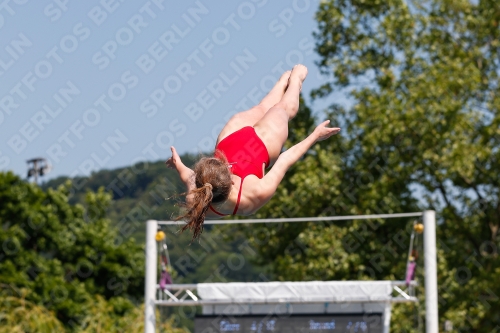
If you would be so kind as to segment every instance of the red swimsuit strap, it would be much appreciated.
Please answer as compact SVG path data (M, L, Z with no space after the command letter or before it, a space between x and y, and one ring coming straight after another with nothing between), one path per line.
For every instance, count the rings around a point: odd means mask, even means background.
M241 197L243 178L241 178L240 187L237 199L237 202L233 211L232 215L235 215L238 209ZM209 205L209 209L219 216L226 216L229 214L223 214L217 211L213 208L211 204Z
M209 209L215 213L216 214L220 216L226 216L228 215L224 214L218 212L213 208L211 204L209 205Z
M240 201L242 189L242 186L244 178L241 178L240 187L237 199L237 202L233 212L232 215L235 215L238 209Z

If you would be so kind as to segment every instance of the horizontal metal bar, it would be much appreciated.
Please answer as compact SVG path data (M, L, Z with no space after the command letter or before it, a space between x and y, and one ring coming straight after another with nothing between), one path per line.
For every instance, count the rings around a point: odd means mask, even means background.
M198 284L172 284L170 285L166 285L165 289L172 290L190 290L197 289ZM157 289L160 289L160 287L157 283Z
M414 212L410 213L381 214L367 215L336 216L316 217L285 218L256 219L227 220L205 220L203 224L210 225L235 224L258 223L273 223L296 222L311 222L330 221L351 220L372 219L381 218L385 219L390 218L413 217L418 217L424 214L421 212ZM185 221L156 221L160 225L184 225Z
M391 281L392 286L406 286L406 281L398 280L394 280L396 281ZM411 280L409 286L418 286L418 281L414 280L412 282Z
M284 299L253 300L202 300L194 301L190 300L186 301L179 301L159 300L154 303L158 306L192 306L215 305L246 305L250 304L255 305L265 305L288 304L320 304L329 303L333 304L350 303L383 303L388 302L393 303L418 302L417 297L411 297L408 299L401 297L384 297L380 298L366 298L338 299L331 298L303 300L295 299L290 300Z

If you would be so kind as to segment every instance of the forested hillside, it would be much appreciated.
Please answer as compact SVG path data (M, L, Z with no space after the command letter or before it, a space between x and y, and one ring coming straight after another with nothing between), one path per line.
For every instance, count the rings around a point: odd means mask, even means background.
M120 238L118 231L106 216L106 210L111 198L109 194L101 190L87 193L82 203L74 204L68 203L70 187L64 185L44 191L36 185L22 180L10 172L0 174L0 242L2 246L0 254L0 332L36 332L40 333L65 332L89 333L96 332L139 332L144 320L140 308L144 291L144 246L131 239ZM162 327L169 331L174 331L169 323L163 323Z
M46 189L54 188L71 180L71 192L69 196L71 203L82 203L88 191L96 191L102 188L112 195L112 200L106 212L113 225L117 227L121 239L132 239L138 244L144 244L145 221L149 219L162 220L175 219L178 209L175 204L183 199L182 193L186 191L175 170L167 169L163 161L156 162L147 162L112 170L103 170L93 173L90 177L70 179L62 177L49 181L42 186ZM252 251L242 251L241 246L244 242L244 235L235 228L227 228L220 226L207 226L200 241L191 243L191 236L190 232L180 233L178 226L162 227L167 234L167 243L172 264L176 272L174 280L177 283L194 283L206 281L252 281L264 278L260 274L264 271L251 263L252 257ZM197 158L189 155L183 155L182 159L186 165L192 165ZM233 261L238 263L234 269Z
M41 187L28 183L9 173L0 175L0 221L4 231L0 237L0 241L5 245L0 259L0 304L3 312L9 315L0 320L9 333L14 328L22 331L51 332L64 329L73 332L124 331L126 327L131 332L140 331L143 319L139 305L142 301L144 289L144 241L145 221L149 219L168 220L177 214L176 203L184 198L180 195L184 190L175 172L166 168L163 161L144 163L114 170L101 170L88 177L71 179L63 177L49 181ZM187 283L229 281L259 281L271 279L264 268L251 264L256 252L247 246L243 233L236 228L206 227L200 242L191 242L191 233L179 233L179 226L165 227L174 283ZM186 315L173 309L161 309L162 330L170 331L169 316L176 327L192 328L192 314ZM188 166L195 160L192 156L182 156Z

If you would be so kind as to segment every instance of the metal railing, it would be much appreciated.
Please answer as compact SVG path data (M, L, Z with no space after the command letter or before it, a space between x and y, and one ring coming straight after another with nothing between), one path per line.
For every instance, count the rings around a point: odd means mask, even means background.
M330 296L309 298L309 297L280 298L252 299L237 298L210 300L201 299L197 294L198 284L175 284L169 285L163 290L157 285L158 296L155 302L156 306L192 306L215 305L247 304L258 305L291 304L310 304L329 303L333 304L350 303L373 303L388 302L393 303L414 302L418 302L418 298L413 295L413 288L418 285L416 281L412 281L411 286L406 286L405 281L391 281L394 296L390 295L383 297L379 296L375 297L367 295L367 297L342 297Z
M145 333L154 333L156 325L155 306L167 306L233 304L266 304L297 303L303 304L312 303L361 303L384 302L389 305L396 302L417 302L411 285L407 291L399 287L405 286L404 281L393 281L393 293L387 297L343 298L328 297L311 299L303 298L285 299L249 300L232 299L226 300L204 300L196 295L197 285L171 285L158 294L157 285L157 253L155 237L158 225L181 225L185 222L177 221L163 221L149 220L146 224L146 256L145 297ZM230 224L263 223L306 222L335 221L348 220L400 218L407 217L417 217L422 216L424 227L424 259L425 281L426 333L438 333L438 308L436 242L436 220L434 211L421 212L386 214L342 216L316 217L227 220L207 220L204 224ZM384 324L386 328L384 332L388 330L390 319L390 305L384 315Z

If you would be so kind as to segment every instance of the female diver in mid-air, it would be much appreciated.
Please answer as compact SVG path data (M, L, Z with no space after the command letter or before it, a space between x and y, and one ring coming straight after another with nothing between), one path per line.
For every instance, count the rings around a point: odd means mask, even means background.
M246 111L235 114L226 124L217 138L214 157L203 157L194 166L193 170L184 165L174 147L172 147L172 157L166 161L167 166L177 170L182 181L187 186L186 213L179 217L188 223L181 230L189 229L193 231L193 239L199 237L203 229L204 219L216 219L230 214L249 215L254 213L271 199L289 167L302 157L314 143L326 139L339 132L340 128L327 127L329 120L323 122L305 139L282 153L282 148L288 136L288 122L295 117L299 107L299 96L303 82L307 75L307 68L302 65L295 65L292 71L286 71L266 97L256 106ZM264 169L273 165L268 173L264 175Z

